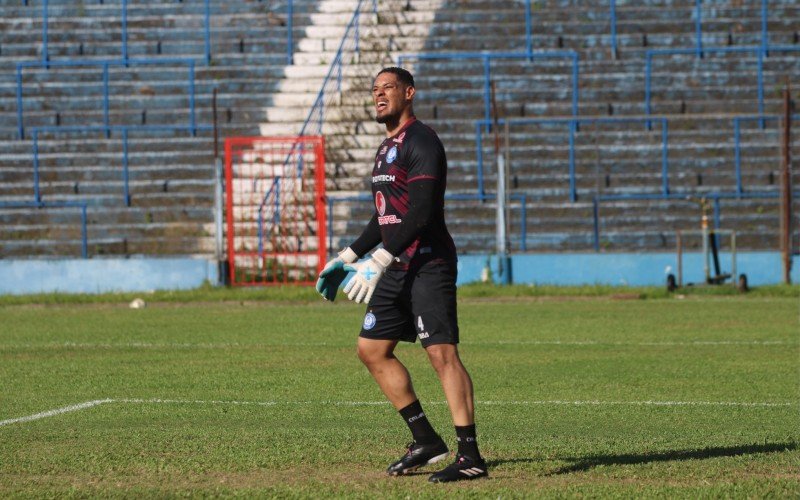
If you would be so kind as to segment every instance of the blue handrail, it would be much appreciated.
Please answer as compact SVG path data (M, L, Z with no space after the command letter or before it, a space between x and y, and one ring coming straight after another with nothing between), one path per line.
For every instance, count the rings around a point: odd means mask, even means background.
M50 61L46 65L40 62L20 62L16 64L16 95L18 130L20 140L25 139L24 113L22 79L22 73L25 68L94 66L103 68L103 111L104 127L111 127L109 115L109 66L147 65L159 65L163 64L176 65L188 65L189 128L195 129L196 118L194 81L195 75L195 63L194 59L176 58L159 59L147 58L136 58L124 60L95 60L65 61Z
M123 200L126 206L131 206L131 199L129 187L129 133L144 132L186 131L194 136L198 130L210 131L214 128L210 125L194 125L193 127L161 125L144 125L142 126L67 126L61 127L51 126L31 128L32 142L33 179L34 199L32 203L44 203L40 191L39 168L39 134L47 133L56 134L63 134L101 132L109 137L113 131L121 133L123 150L121 159L123 188Z
M39 209L58 208L71 208L73 207L81 209L81 255L83 259L88 259L87 207L88 203L84 201L80 202L66 202L20 201L6 202L8 201L0 201L0 208L35 208Z
M572 116L578 116L579 90L578 80L579 76L579 56L577 52L572 50L563 50L561 51L517 52L472 52L450 53L429 53L403 54L398 57L397 64L402 67L403 61L410 59L423 60L454 60L479 59L483 60L484 76L484 120L489 120L491 115L491 78L490 61L496 59L527 59L531 61L535 59L554 59L563 58L570 59L572 64L572 85L571 108Z
M589 117L585 118L540 118L499 120L497 124L522 125L528 124L551 125L568 125L569 157L568 163L569 175L569 190L571 203L577 201L576 174L575 135L580 124L640 123L648 121L658 121L661 125L661 191L664 195L669 194L668 159L668 120L662 117L658 118L618 117ZM492 122L487 120L480 120L476 122L476 143L478 194L485 194L483 174L484 166L482 140L481 136L484 130L488 131Z
M599 195L594 197L593 204L593 212L594 216L593 227L593 245L596 252L600 251L599 208L600 203L606 201L655 201L664 200L689 201L686 194L678 194L658 195L638 193L623 195ZM742 198L755 199L772 199L780 197L780 193L777 191L751 192L746 193L732 192L720 192L702 193L701 196L714 202L714 227L718 229L720 225L721 211L719 203L720 199L738 199ZM796 197L800 195L800 191L795 191L792 196Z
M734 134L734 160L736 176L736 192L741 196L744 192L742 183L741 164L741 123L749 121L758 121L762 128L765 121L779 120L783 117L772 115L742 115L733 118ZM794 114L791 119L800 119L800 114Z
M49 0L42 0L42 65L46 66L49 61L49 40L48 36L49 16ZM122 0L120 17L121 21L121 56L124 61L128 61L128 24L127 20L128 0ZM210 43L210 0L203 0L204 4L203 12L204 12L203 30L204 36L204 59L206 64L210 63L211 54ZM291 0L289 0L289 27L290 65L291 63ZM28 6L28 1L24 0L24 5Z
M612 49L612 56L616 59L618 50L617 43L617 31L616 0L610 0L610 21L611 35L610 37Z
M349 41L354 38L352 49L357 55L360 49L358 40L359 34L358 28L363 0L359 0L354 12L346 28L339 45L336 55L330 65L316 98L298 135L302 136L307 134L318 135L322 133L327 94L341 92L342 74L342 57ZM377 15L377 0L372 0L373 13ZM316 129L309 131L308 127L316 118ZM333 80L334 74L336 79L334 88Z

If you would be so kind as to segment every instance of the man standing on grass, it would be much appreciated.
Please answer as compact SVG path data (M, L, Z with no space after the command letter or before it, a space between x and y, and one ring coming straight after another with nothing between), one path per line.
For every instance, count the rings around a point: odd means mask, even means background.
M374 80L372 92L377 122L386 125L386 138L378 148L372 174L372 189L376 211L359 238L325 265L316 287L327 300L334 300L338 288L349 271L356 273L343 290L352 301L368 303L358 342L358 355L387 397L406 422L413 436L405 454L386 470L391 475L401 475L447 458L448 448L429 422L414 391L408 370L393 354L399 341L414 342L418 336L441 382L455 427L458 445L455 462L429 477L431 483L471 479L488 476L487 467L477 448L472 382L459 357L457 346L459 339L456 302L456 249L444 221L444 198L447 170L444 147L435 132L415 118L412 107L415 91L413 76L403 68L389 67L380 71ZM384 246L372 252L371 259L360 263L356 261L380 243Z

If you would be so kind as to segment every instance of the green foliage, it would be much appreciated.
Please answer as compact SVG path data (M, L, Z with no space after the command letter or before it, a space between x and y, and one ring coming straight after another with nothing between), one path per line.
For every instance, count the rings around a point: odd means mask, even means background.
M0 305L0 421L108 397L113 402L28 422L0 425L0 497L181 497L185 496L413 498L584 497L799 497L800 425L797 361L800 350L796 296L724 296L686 295L684 300L619 300L636 297L600 287L583 287L563 296L542 288L529 296L523 287L496 288L502 297L477 284L460 289L461 355L475 382L479 444L490 465L491 478L466 484L430 485L425 474L390 479L382 472L408 439L406 427L355 356L355 344L364 308L346 301L326 304L307 288L229 290L212 288L148 296L148 308L135 310L119 303L121 296L106 296L112 304ZM434 425L454 447L453 430L441 386L419 345L401 344L397 354L414 376L415 388Z

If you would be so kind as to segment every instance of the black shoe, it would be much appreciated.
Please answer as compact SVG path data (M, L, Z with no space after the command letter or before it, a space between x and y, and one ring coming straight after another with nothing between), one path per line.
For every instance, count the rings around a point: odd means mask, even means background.
M449 451L443 440L440 439L432 444L418 444L413 441L407 445L407 453L397 461L389 466L387 470L388 474L393 476L402 475L415 470L422 466L440 461L446 458Z
M457 455L455 462L451 464L444 469L430 476L429 481L435 483L475 479L488 476L488 470L485 462L482 458L477 460L465 455Z

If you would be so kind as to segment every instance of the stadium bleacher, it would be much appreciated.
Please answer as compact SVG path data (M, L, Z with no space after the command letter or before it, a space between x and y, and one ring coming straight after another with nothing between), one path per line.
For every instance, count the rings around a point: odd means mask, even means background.
M699 228L698 197L711 198L717 225L738 230L740 249L775 248L778 224L778 120L739 120L740 176L736 172L736 117L759 114L759 47L783 47L762 53L763 113L772 117L780 112L782 85L800 74L800 42L797 31L800 8L792 1L768 1L765 40L761 2L697 2L689 0L632 2L548 0L529 2L383 0L378 2L343 0L293 1L293 50L287 51L287 2L209 2L209 43L204 38L205 2L126 2L126 43L123 51L122 1L118 1L93 3L49 2L46 53L50 62L83 61L94 65L47 68L43 62L43 2L17 2L0 5L0 256L81 255L81 209L57 203L87 202L89 255L170 254L212 254L214 166L211 109L212 88L217 88L221 136L298 133L305 123L356 6L361 5L358 55L342 58L342 90L325 110L322 132L326 135L329 193L335 201L361 195L381 131L370 119L369 86L376 70L400 58L413 69L418 82L417 115L438 131L447 148L450 167L448 221L462 251L486 252L494 247L494 193L493 137L486 124L486 59L481 53L495 54L488 63L501 117L509 122L512 250L662 250L674 247L674 230ZM336 201L332 205L334 248L356 235L371 206L363 201ZM104 104L104 60L124 61L124 56L149 62L108 67L108 113ZM576 53L579 71L575 109L572 60L545 54ZM21 71L23 118L19 120L16 71L19 64L39 64ZM10 206L36 203L33 176L36 155L40 199L53 207ZM127 148L120 129L69 131L66 127L129 127ZM651 63L649 115L646 102L647 59ZM125 155L129 174L127 203L122 169ZM714 48L747 48L753 51L715 53ZM631 122L591 122L600 118L631 118ZM654 51L686 49L690 54L659 54ZM666 140L658 120L668 121ZM617 17L612 29L610 6Z

